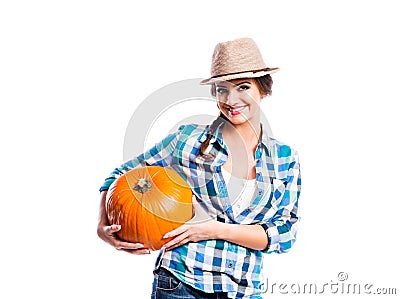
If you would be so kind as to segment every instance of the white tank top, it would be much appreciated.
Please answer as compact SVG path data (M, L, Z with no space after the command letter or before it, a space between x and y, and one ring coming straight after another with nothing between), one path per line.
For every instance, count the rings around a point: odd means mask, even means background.
M256 195L257 188L256 179L251 179L249 180L245 179L241 179L234 176L223 167L222 167L222 174L226 184L228 193L232 208L234 216L238 216L242 211L249 207Z

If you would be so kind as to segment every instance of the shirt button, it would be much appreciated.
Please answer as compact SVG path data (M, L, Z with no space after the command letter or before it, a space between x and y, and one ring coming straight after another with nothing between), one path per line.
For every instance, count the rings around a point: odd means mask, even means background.
M258 194L261 195L262 195L263 191L262 193L262 190L259 190Z
M229 268L232 268L233 264L230 262L228 265Z

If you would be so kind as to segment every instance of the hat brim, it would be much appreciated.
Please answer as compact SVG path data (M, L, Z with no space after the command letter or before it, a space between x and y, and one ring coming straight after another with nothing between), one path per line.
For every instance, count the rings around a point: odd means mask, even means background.
M202 85L213 84L213 83L221 81L225 81L242 78L252 78L261 77L265 75L274 73L280 70L278 69L280 68L270 68L263 70L254 72L252 71L238 73L234 74L230 74L219 76L213 77L200 81L201 86Z

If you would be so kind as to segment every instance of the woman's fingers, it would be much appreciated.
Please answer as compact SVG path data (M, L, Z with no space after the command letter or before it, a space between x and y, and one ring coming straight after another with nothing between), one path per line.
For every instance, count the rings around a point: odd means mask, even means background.
M166 250L170 250L174 248L178 247L184 244L189 242L190 241L185 235L185 237L179 238L177 237L172 240L164 245L163 248L164 246Z
M190 241L189 227L188 226L184 228L181 227L175 230L168 233L163 237L166 238L170 238L172 237L173 239L166 243L163 247L165 247L167 251L168 250L169 250L184 244Z
M124 251L131 254L139 255L150 254L150 250L148 249L140 249L132 250L124 249L120 249L120 251Z
M133 243L116 240L114 247L118 250L127 252L131 254L150 254L150 250L146 248L144 248L144 245L140 243Z
M195 242L203 240L216 239L217 237L216 229L219 224L216 220L206 222L194 224L185 224L181 226L176 229L165 234L163 238L173 238L163 246L168 250L169 250L182 245L189 242Z
M167 233L163 236L163 239L172 238L170 237L175 237L183 233L187 230L189 226L184 224L177 228Z
M118 250L123 251L125 251L134 254L147 254L151 252L148 249L144 248L144 245L140 243L134 243L123 241L117 238L115 234L117 232L121 229L121 225L117 225L116 224L112 225L103 227L103 235L102 239L110 244Z
M105 233L109 234L107 235L112 235L112 234L117 232L121 229L121 225L120 225L112 224L114 225L106 226L105 229Z
M133 243L116 240L115 242L115 246L114 247L119 250L123 249L134 250L139 249L143 249L144 247L144 245L140 243Z

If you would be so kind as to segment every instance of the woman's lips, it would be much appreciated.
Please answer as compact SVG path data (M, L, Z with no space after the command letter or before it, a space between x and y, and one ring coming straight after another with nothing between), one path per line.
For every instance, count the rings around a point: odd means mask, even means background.
M233 115L237 115L241 114L243 110L248 106L246 105L242 106L226 106L227 111L228 109L229 114L233 116Z

